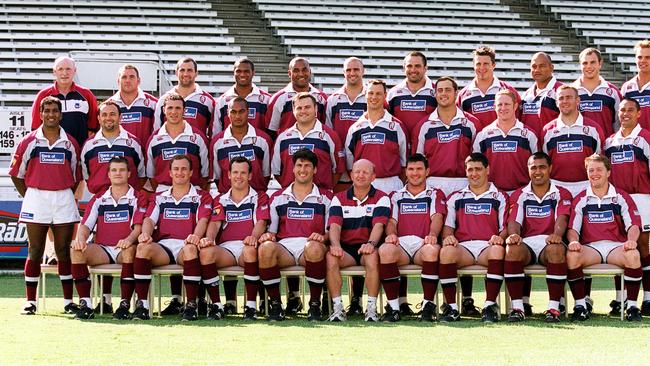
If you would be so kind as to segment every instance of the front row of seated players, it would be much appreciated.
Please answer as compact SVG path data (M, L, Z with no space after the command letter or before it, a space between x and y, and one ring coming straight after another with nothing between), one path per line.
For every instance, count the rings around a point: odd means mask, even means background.
M585 302L582 267L602 262L624 266L628 297L627 320L641 320L635 300L640 288L641 265L636 243L639 233L637 208L629 196L608 183L611 166L606 157L594 154L585 161L590 186L572 201L569 192L550 181L551 159L540 151L528 159L529 184L514 192L510 200L488 180L489 168L487 158L479 153L472 153L465 161L468 186L445 199L441 191L425 185L429 161L418 153L407 160L407 185L392 196L392 218L389 197L373 187L374 165L366 160L356 161L352 171L353 186L331 199L314 185L313 178L317 168L317 157L306 149L293 155L295 181L287 188L276 193L270 203L264 193L257 193L249 187L251 164L245 157L232 159L229 174L232 186L229 192L214 198L190 185L191 162L183 156L174 157L171 165L172 187L156 196L145 211L143 203L128 185L128 163L118 156L111 161L109 172L112 187L92 199L72 248L73 274L81 300L77 318L93 317L86 264L100 264L114 261L123 263L122 282L122 299L115 318L129 318L128 309L135 279L139 299L133 316L138 319L149 319L147 296L152 267L176 262L183 265L188 301L183 314L183 320L197 320L196 301L198 284L202 279L210 296L209 319L222 319L224 315L218 292L218 269L237 264L244 267L246 290L245 319L255 319L255 298L258 280L262 281L270 296L269 320L284 319L279 290L280 269L298 264L305 267L311 295L308 320L321 320L320 297L326 276L334 307L330 321L346 321L341 298L341 268L357 265L365 266L368 292L367 321L378 321L376 306L380 277L389 300L382 321L400 321L398 296L400 279L398 266L410 263L421 265L424 295L421 320L433 321L437 313L433 303L439 274L446 303L442 307L441 321L447 322L460 320L456 297L457 269L474 264L487 265L486 300L482 314L483 322L498 321L497 297L504 277L512 299L512 311L507 319L514 322L525 320L522 302L524 266L537 262L546 266L550 302L545 321L556 322L560 319L560 301L567 278L576 302L572 318L581 321L589 317ZM89 233L95 227L95 242L105 245L86 244ZM139 235L133 273L129 263L133 256L135 239ZM568 253L562 239L566 233L569 242ZM159 244L151 243L156 224L155 236ZM377 246L385 232L384 245ZM441 232L442 249L437 240Z

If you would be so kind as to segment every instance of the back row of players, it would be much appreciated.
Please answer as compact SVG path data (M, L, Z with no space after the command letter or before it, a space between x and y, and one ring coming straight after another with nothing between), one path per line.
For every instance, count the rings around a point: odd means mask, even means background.
M342 90L329 98L326 119L336 131L322 125L317 118L325 110L323 96L309 84L309 65L305 59L294 59L290 66L291 84L272 98L265 124L270 130L286 128L276 139L272 155L270 139L253 124L266 108L261 102L263 93L251 84L253 65L247 59L235 63L236 85L222 97L227 108L213 109L215 115L225 115L220 123L199 117L207 109L189 101L209 102L211 98L195 85L196 63L190 59L181 59L177 66L178 86L158 103L162 116L157 117L152 104L154 99L138 89L137 69L127 65L119 71L120 92L99 108L101 131L85 144L79 158L90 192L103 194L108 187L108 161L116 155L126 157L134 173L129 183L139 190L148 176L153 188L163 192L173 184L167 169L174 155L187 155L194 166L191 183L206 188L208 180L214 177L222 194L230 188L230 182L222 175L236 156L244 156L252 162L252 187L264 191L271 171L284 189L293 181L293 154L304 148L315 152L320 168L313 181L322 189L344 190L345 185L335 187L341 174L352 170L354 162L364 159L374 163L375 187L387 192L394 192L402 187L407 151L424 154L430 166L428 184L449 194L466 186L464 158L472 151L484 153L493 167L490 178L497 188L510 192L530 182L527 170L528 158L541 147L552 157L554 183L566 187L576 195L587 186L587 171L576 168L587 156L604 150L618 169L614 169L612 180L616 186L635 194L637 201L648 202L647 133L637 126L644 116L637 100L629 99L621 103L610 84L601 94L596 93L604 82L597 85L592 95L608 96L619 109L621 130L605 141L604 132L608 123L612 132L617 118L611 117L611 122L598 123L583 116L580 89L558 85L552 76L552 65L547 55L539 53L531 60L531 73L537 84L529 90L535 97L530 101L525 95L522 110L518 94L494 77L494 52L485 46L475 51L476 79L458 94L454 79L442 78L435 83L435 91L426 75L426 58L418 52L409 53L404 62L407 79L389 92L381 81L362 82L363 66L357 58L348 59L344 65L346 82ZM40 93L37 102L46 94L54 94L64 101L62 126L81 123L78 119L85 105L88 128L92 123L92 102L75 100L75 95L87 96L89 92L71 83L74 67L70 59L59 59L55 64L56 85ZM586 88L591 74L602 80L597 73L601 60L597 50L589 49L580 54L583 76L579 81ZM146 154L139 152L138 139L124 131L130 124L139 135L146 129L146 115L150 124L159 119L165 124L148 139ZM560 117L541 129L543 137L538 139L532 121L523 125L516 116L525 121L535 105L539 125L553 112ZM640 42L636 52L640 81L650 54L650 42ZM19 145L12 169L15 177L25 176L27 165L17 164L24 152ZM207 140L196 126L202 119L205 132L215 133L208 153ZM647 259L647 233L640 240L643 259ZM20 219L27 223L35 215L24 207ZM290 98L302 86L310 91L294 101ZM121 107L131 90L137 93L130 96L131 108ZM59 87L64 80L72 86L65 95ZM388 99L388 108L405 121L396 120L384 108ZM461 111L455 105L456 100L476 115ZM482 84L492 90L496 97L481 90ZM247 88L249 93L246 99L236 97ZM33 267L29 277L26 263L26 279L35 279ZM57 159L41 156L41 164ZM217 134L219 124L229 127ZM63 283L71 276L60 273ZM495 123L480 123L481 118ZM260 95L249 100L256 91ZM599 62L589 62L591 56ZM629 174L640 170L643 174Z

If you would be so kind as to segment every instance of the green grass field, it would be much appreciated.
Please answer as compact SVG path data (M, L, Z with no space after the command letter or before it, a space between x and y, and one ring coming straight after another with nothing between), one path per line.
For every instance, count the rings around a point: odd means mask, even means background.
M577 324L564 320L560 324L549 325L542 322L541 315L516 325L504 323L484 325L476 319L467 319L452 325L424 324L414 320L406 320L396 324L366 324L360 318L343 323L308 323L303 316L283 322L270 324L263 320L252 323L246 323L238 317L218 322L202 320L188 324L171 317L144 322L114 321L109 315L86 321L79 321L61 313L60 286L56 280L48 280L47 312L31 317L19 315L24 299L22 276L0 276L0 327L3 336L0 345L0 365L71 364L96 365L161 365L212 364L247 365L255 364L278 365L493 365L650 365L650 318L640 324L632 324L605 316L609 302L614 295L611 279L595 279L593 295L597 316L584 323ZM543 279L535 279L532 299L535 313L545 311L547 298ZM415 304L421 297L419 281L411 278L409 301ZM479 306L483 298L481 281L475 279L475 297ZM119 291L116 280L114 294L118 295Z

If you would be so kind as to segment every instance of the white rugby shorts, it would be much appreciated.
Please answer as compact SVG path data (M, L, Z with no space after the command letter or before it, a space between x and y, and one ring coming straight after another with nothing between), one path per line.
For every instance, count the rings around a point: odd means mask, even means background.
M175 239L164 239L157 242L164 247L170 256L170 260L173 260L176 264L178 261L178 256L180 252L185 244L185 240Z
M80 217L77 204L75 200L74 193L71 189L66 189L57 191L43 190L35 188L27 188L21 209L19 221L23 223L48 224L62 224L75 223L80 221Z
M402 248L408 255L413 262L414 257L417 252L423 245L424 239L414 235L409 235L407 236L403 236L399 237L399 244Z
M531 250L534 255L532 259L532 263L539 263L539 258L541 253L546 245L546 241L547 235L536 235L533 236L522 238L523 243Z
M469 251L474 258L474 262L477 263L478 258L481 253L489 247L488 241L482 240L472 240L468 241L460 242L459 245Z
M116 247L118 246L113 246L101 244L97 244L109 257L110 264L114 264L118 263L117 259L120 252L121 252L121 248Z
M446 197L452 193L460 190L468 186L468 182L467 178L459 177L452 177L454 178L446 177L428 177L426 181L428 186L442 190L442 191Z
M230 241L227 241L220 244L218 246L226 250L232 254L236 261L237 262L239 262L239 258L241 255L243 250L244 244L242 240L234 240Z
M303 253L308 240L308 238L304 237L294 237L290 238L285 238L278 241L278 243L286 249L294 258L297 266L300 257Z
M610 253L615 249L625 244L621 242L617 242L606 240L600 240L602 241L597 241L584 245L591 248L597 251L601 258L601 264L607 263L607 258Z

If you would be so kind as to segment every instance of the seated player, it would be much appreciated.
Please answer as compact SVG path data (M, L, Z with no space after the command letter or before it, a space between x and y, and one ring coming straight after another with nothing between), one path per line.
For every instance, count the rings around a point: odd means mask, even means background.
M585 297L585 289L583 268L595 264L606 263L624 267L625 287L627 291L627 321L641 321L642 317L637 306L637 298L642 277L640 255L637 249L637 241L640 233L639 226L640 221L635 203L627 193L615 187L608 182L611 172L611 163L606 156L595 154L585 159L585 165L590 185L587 189L579 194L572 202L572 209L567 236L569 243L567 255L568 274L567 279L576 303L571 320L583 321L589 318Z
M238 265L244 267L244 278L246 290L246 304L244 310L244 320L256 320L256 300L259 278L257 254L257 248L258 240L265 231L269 215L268 196L263 192L256 192L250 185L253 169L251 162L245 156L239 156L230 160L228 176L230 189L226 192L215 197L213 201L213 213L206 232L206 237L201 239L199 257L201 264L201 276L212 303L208 309L208 318L215 320L223 319L224 313L224 308L221 304L219 289L219 278L218 269L225 267Z
M133 261L144 212L147 206L147 200L127 183L131 174L129 161L125 157L116 156L110 160L108 170L109 188L93 196L88 205L78 230L76 240L72 240L71 247L72 275L80 298L79 307L75 318L90 319L94 317L90 294L90 275L87 266L118 263L122 264L121 283L122 294L120 304L118 308L112 316L116 319L130 319L129 308L135 285L133 274ZM89 236L94 232L94 243L89 243Z
M292 155L293 163L294 182L272 196L270 207L270 224L267 232L260 236L258 254L260 278L267 291L270 301L268 319L272 321L280 321L285 318L280 295L281 269L289 266L300 265L305 267L305 274L310 290L308 321L321 321L320 298L326 275L326 265L325 261L327 232L326 230L327 214L330 204L329 191L318 188L314 182L314 178L317 173L318 158L315 153L307 149L300 149Z
M365 282L368 293L367 309L365 315L365 321L373 322L378 321L377 308L377 298L380 286L378 269L379 263L379 257L377 249L390 215L390 200L386 194L372 186L375 176L374 164L365 159L360 159L352 165L351 177L353 184L348 190L337 193L332 201L329 214L329 231L330 246L327 256L327 283L333 303L333 311L328 321L345 321L347 317L344 310L341 296L342 282L340 269L361 264L365 269Z
M545 322L560 322L560 301L563 295L566 281L566 271L565 246L562 240L565 234L571 207L572 195L567 189L557 186L549 180L552 168L550 156L543 152L537 152L528 159L528 170L531 183L515 191L511 197L507 227L509 236L506 240L507 245L504 266L504 274L506 285L512 301L512 310L508 318L511 323L525 320L525 313L523 300L524 282L524 266L537 263L546 266L546 278L549 294L549 307L546 313Z
M482 153L472 153L465 159L466 173L469 183L468 187L449 195L447 202L447 215L442 233L443 245L440 254L439 275L446 303L441 307L443 311L441 321L448 322L461 320L456 299L457 269L476 264L487 266L486 287L486 299L482 312L482 321L491 323L499 321L499 309L496 301L503 279L504 240L506 235L505 224L508 200L506 194L496 188L494 184L488 181L490 171L487 158Z
M423 267L421 278L424 295L421 317L421 321L433 321L437 316L436 306L433 302L438 282L438 258L440 247L438 240L443 224L446 207L444 194L440 190L426 186L426 181L429 171L428 159L419 153L407 158L406 173L407 183L405 187L393 193L391 197L392 211L392 216L386 227L386 237L384 243L379 249L380 265L378 271L388 299L385 313L382 320L392 322L400 320L401 316L399 308L399 296L400 275L398 266L414 263Z
M198 320L196 301L199 283L201 279L201 267L198 255L198 246L205 233L212 210L212 199L210 195L189 183L193 173L192 160L184 155L176 155L171 160L169 167L169 174L172 180L172 186L167 190L157 193L150 203L143 221L142 232L137 239L139 243L134 261L134 274L138 299L133 315L134 319L149 320L148 292L151 280L151 268L176 263L183 266L183 279L186 287L187 301L182 319L187 321Z

